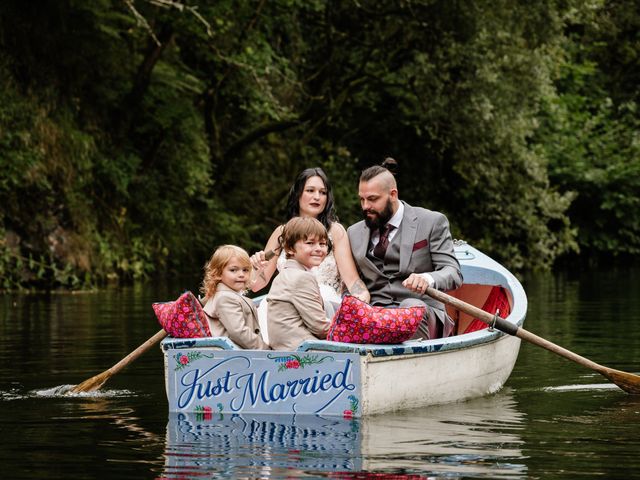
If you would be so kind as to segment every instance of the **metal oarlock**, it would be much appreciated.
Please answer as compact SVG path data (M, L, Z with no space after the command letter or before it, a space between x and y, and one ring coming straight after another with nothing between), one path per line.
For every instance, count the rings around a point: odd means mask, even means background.
M491 332L492 332L495 330L495 326L498 321L500 311L501 310L497 309L489 326L488 330Z

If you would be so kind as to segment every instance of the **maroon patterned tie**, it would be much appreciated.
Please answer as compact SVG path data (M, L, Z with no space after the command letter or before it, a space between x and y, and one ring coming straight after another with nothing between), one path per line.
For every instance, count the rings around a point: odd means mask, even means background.
M380 230L380 237L378 242L374 248L373 253L376 257L383 260L389 243L389 237L388 239L389 233L395 228L392 224L387 224Z

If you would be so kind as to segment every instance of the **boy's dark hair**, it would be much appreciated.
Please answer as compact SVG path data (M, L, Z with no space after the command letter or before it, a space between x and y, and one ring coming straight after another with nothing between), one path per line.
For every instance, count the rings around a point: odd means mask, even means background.
M319 220L309 217L294 217L284 225L279 241L280 247L286 252L293 250L296 242L312 237L316 237L322 240L326 240L328 249L327 254L331 251L332 245L328 235L327 229L322 224Z

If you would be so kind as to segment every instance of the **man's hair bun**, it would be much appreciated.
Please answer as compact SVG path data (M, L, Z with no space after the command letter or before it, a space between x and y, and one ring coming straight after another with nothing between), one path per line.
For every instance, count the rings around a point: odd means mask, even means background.
M381 166L385 168L390 171L395 176L398 170L398 163L394 158L390 157L386 157L382 163Z

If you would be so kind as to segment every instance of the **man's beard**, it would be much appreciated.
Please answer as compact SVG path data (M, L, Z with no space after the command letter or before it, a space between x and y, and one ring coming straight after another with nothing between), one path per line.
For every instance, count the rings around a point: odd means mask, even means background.
M379 212L371 210L363 210L363 214L364 220L367 226L372 230L379 229L383 226L390 220L394 213L393 208L391 201L388 199L383 211ZM367 213L372 211L378 214L372 218L368 218Z

